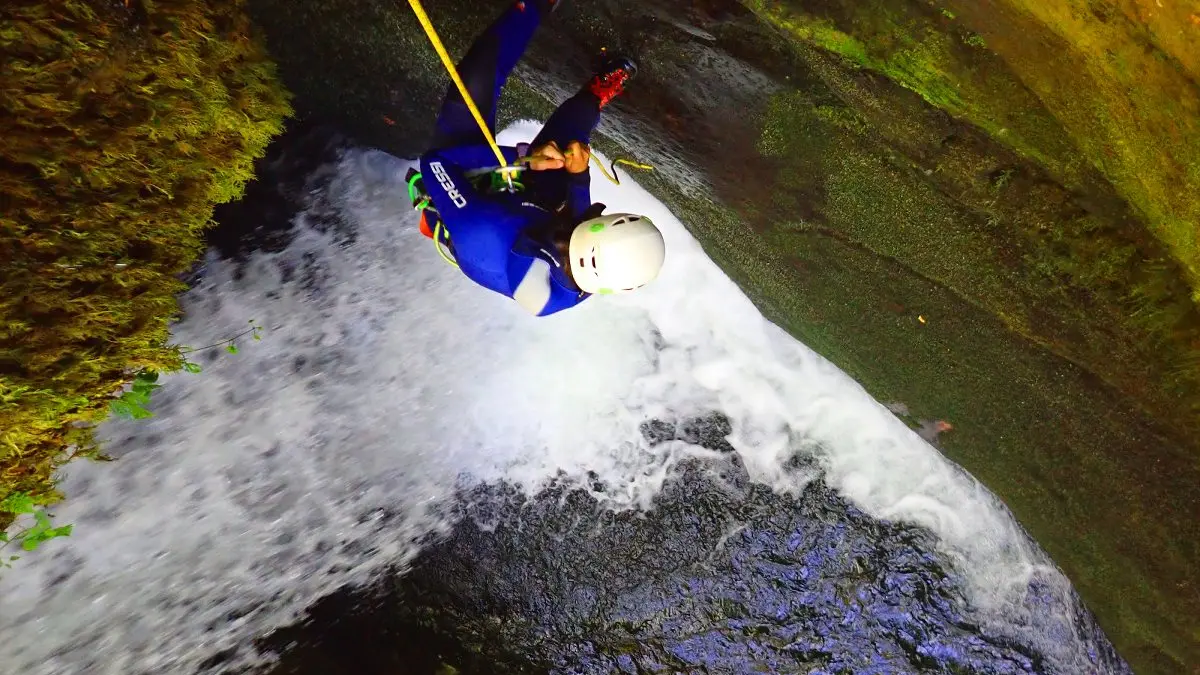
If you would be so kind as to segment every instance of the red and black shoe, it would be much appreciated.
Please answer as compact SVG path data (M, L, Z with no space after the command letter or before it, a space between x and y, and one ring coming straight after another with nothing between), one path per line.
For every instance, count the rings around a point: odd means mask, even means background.
M551 13L557 9L562 4L562 0L529 0L543 12L547 13ZM516 0L514 6L520 11L524 12L526 8L526 0Z
M600 108L604 108L610 101L623 92L626 83L637 74L637 63L630 58L626 57L615 57L606 61L603 67L592 78L588 83L588 87L592 94L598 98Z

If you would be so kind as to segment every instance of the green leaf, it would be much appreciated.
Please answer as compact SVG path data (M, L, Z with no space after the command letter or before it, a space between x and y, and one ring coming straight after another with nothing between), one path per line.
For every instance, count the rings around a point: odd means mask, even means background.
M130 405L122 400L118 399L110 402L110 410L112 414L121 417L132 418L132 409Z
M8 543L9 541L9 535L5 532L0 532L0 543Z
M141 406L133 406L131 409L133 419L143 419L153 417L153 413Z
M148 402L149 396L142 393L127 392L122 397L110 402L110 409L114 414L131 419L142 419L154 416L143 405Z
M237 354L239 350L236 344L231 344L226 347L227 351L232 354Z
M261 335L257 332L256 331L253 335L253 339L256 341L260 341L261 339Z
M28 494L19 492L10 494L7 498L0 503L0 511L16 514L25 514L34 512L34 501Z
M134 397L136 397L138 403L142 405L149 403L153 391L162 386L160 385L147 384L149 385L136 386L131 392Z
M195 363L189 362L184 362L183 366L182 366L184 370L190 373L200 373L202 369L200 365Z
M157 371L141 371L135 379L135 385L139 382L150 383L157 382L159 375Z

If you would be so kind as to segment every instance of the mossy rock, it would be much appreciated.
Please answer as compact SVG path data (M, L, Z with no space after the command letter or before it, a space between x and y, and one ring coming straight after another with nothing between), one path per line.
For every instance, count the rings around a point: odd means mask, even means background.
M961 1L902 3L887 1L743 0L747 6L795 38L837 54L860 66L880 73L917 93L931 104L975 124L1022 155L1039 163L1071 189L1088 190L1108 181L1165 244L1189 281L1193 301L1200 302L1200 154L1200 16L1180 3L1046 0Z
M107 3L72 0L13 0L0 7L0 48L4 61L0 85L0 323L0 498L16 491L29 493L42 504L57 499L52 474L70 455L94 451L90 428L106 415L111 395L142 369L169 370L180 366L179 350L167 344L169 323L177 313L175 294L185 287L179 279L203 250L202 232L209 224L214 205L238 197L253 174L253 166L291 109L270 59L254 36L240 0Z

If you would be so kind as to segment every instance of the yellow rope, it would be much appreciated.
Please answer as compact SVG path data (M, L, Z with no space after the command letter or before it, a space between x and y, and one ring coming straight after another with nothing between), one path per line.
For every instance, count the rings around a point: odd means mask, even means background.
M409 0L409 3L426 33L430 41L454 83L488 143L502 167L500 171L510 173L514 167L509 167L505 158L460 76L453 62L441 41L430 19L424 10L419 0Z
M619 179L615 177L615 166L611 175L602 162L597 158L595 154L591 154L591 158L607 179L615 185L620 185ZM617 159L612 164L622 164L643 170L655 170L652 165L640 163L625 159Z
M462 79L419 0L409 0L409 4L455 85L501 166L501 170L511 183L511 173L506 160ZM434 231L434 243L439 255L447 262L458 268L457 262L444 249L441 242L441 233L445 231L448 239L449 233L440 219Z
M446 252L441 243L442 232L445 232L448 238L449 234L440 219L434 229L433 236L435 247L444 261L456 268L460 267L456 260Z

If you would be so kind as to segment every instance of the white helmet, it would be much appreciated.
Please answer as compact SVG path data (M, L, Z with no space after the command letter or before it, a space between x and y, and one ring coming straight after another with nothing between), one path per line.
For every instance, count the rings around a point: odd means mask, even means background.
M608 294L634 290L656 278L665 260L665 244L661 233L651 220L645 217L631 214L610 214L583 221L573 231L569 245L570 266L575 283L583 292L595 294Z

